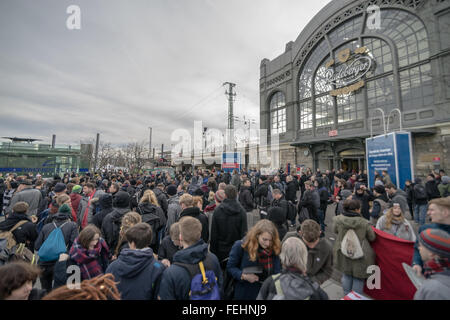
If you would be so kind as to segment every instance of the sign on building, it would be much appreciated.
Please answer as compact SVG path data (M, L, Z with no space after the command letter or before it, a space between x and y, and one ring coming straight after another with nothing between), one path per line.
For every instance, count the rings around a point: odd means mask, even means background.
M374 187L375 171L377 171L381 176L383 169L387 171L393 184L402 189L404 188L406 180L412 180L414 175L413 168L413 160L411 134L408 132L394 132L389 134L388 134L366 139L366 153L368 177L368 182L370 187Z
M232 173L232 171L236 169L239 172L242 168L242 162L241 153L239 152L224 152L222 155L222 169L223 171Z

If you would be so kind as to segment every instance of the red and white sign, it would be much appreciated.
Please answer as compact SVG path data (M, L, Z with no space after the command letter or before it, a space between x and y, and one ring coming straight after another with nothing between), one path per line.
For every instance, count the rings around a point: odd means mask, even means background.
M329 137L339 136L338 135L338 131L336 130L332 130L330 131L329 132Z

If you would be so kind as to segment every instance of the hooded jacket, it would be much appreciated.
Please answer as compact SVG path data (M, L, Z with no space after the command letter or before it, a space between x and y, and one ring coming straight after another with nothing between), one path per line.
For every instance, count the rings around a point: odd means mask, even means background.
M242 205L246 212L248 212L252 211L254 207L253 202L253 197L249 187L242 186L239 195L239 201L241 205Z
M12 229L15 225L21 221L27 221L27 222L15 230L13 231L13 235L17 243L25 243L27 248L34 252L34 243L38 236L36 225L33 223L31 221L27 214L23 213L19 213L13 212L6 219L6 220L0 223L0 232L8 231Z
M283 292L283 300L328 300L328 294L320 288L319 284L315 282L307 276L305 276L299 273L284 269L279 275L275 275L275 279L279 279L281 288ZM273 298L277 295L274 277L269 277L264 282L256 299L257 300L278 300Z
M166 222L166 218L163 210L159 207L151 203L146 202L138 204L137 211L142 217L142 222L149 224L152 228L152 235L153 237L151 245L155 252L158 248L158 234L161 229L165 228Z
M223 283L223 277L219 262L216 256L212 253L208 252L208 246L201 238L197 243L176 253L173 258L173 263L164 273L161 282L159 294L161 300L189 300L189 295L191 280L188 270L181 266L176 264L177 262L187 264L197 264L201 261L204 261L208 255L213 262L213 266L212 270L216 276L218 285L222 293Z
M103 220L101 230L107 243L109 248L111 248L110 253L114 252L117 246L119 239L121 223L122 217L131 210L127 207L125 208L113 208L113 211L107 215Z
M193 217L197 219L201 222L202 226L202 231L201 236L204 242L207 243L209 238L209 226L208 219L206 215L202 213L198 207L191 207L184 209L180 214L180 219L185 216L189 216Z
M399 223L394 223L394 221L389 229L386 226L386 215L383 215L378 221L376 225L376 228L383 231L405 240L415 242L416 240L416 236L413 228L409 222L405 217L403 220L403 222Z
M443 176L441 180L442 182L438 185L438 189L441 197L445 197L449 195L450 195L450 177L446 176Z
M221 261L227 258L234 243L243 238L247 231L247 216L243 207L236 200L226 199L215 209L212 219L210 249L218 258Z
M375 254L369 242L374 241L376 236L368 221L359 214L355 212L348 212L344 211L344 213L333 218L334 222L333 231L337 236L333 249L334 267L343 273L347 275L361 279L366 279L371 275L367 273L367 267L375 264ZM345 256L341 253L341 243L346 233L349 229L353 229L357 236L361 245L364 255L362 258L353 260Z
M152 249L148 248L137 250L123 249L117 260L111 263L106 270L106 273L112 273L118 283L117 287L121 295L121 300L156 300L160 286L161 278L165 268L163 265L154 258Z
M167 197L163 191L160 191L162 190L158 188L154 188L153 191L154 192L156 197L157 197L158 202L166 217L167 219L168 209L168 202Z
M94 224L100 229L101 229L103 221L106 216L113 211L113 198L111 194L107 193L106 193L102 195L101 196L99 200L100 208L100 212L94 215L93 220L93 224Z
M437 182L433 179L434 180L427 181L425 185L426 193L427 191L428 199L429 201L433 199L438 198L441 196L439 191Z

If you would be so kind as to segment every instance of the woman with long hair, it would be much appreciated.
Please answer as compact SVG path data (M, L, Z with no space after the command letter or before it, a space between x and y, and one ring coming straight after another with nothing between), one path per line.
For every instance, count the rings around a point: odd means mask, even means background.
M161 237L160 235L160 231L165 229L165 227L167 220L163 210L162 209L159 204L155 193L151 190L146 190L140 200L136 210L142 217L142 222L147 223L152 227L152 233L153 237L151 247L154 252L158 252Z
M81 280L90 279L95 277L104 273L108 265L109 248L108 247L105 240L101 236L101 231L94 225L90 224L83 229L75 240L69 252L70 260L80 267L81 275Z
M409 222L406 218L399 204L398 203L394 203L392 208L388 209L387 213L380 218L376 224L376 228L383 231L408 241L416 241L416 236L414 232L413 228Z
M128 229L129 229L136 224L142 222L142 218L141 215L135 212L127 212L123 217L121 222L121 226L119 236L119 240L116 248L112 248L110 249L114 249L114 254L111 260L115 260L119 256L121 251L126 248L129 248L127 239L126 239L125 235Z
M272 275L281 272L281 265L279 256L281 249L281 244L276 226L269 220L263 219L250 229L244 239L236 241L231 250L227 266L227 270L235 281L235 285L234 300L255 300L264 281Z

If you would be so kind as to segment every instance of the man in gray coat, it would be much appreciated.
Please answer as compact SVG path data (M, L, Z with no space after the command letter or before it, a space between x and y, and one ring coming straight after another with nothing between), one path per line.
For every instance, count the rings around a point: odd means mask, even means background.
M6 211L7 214L12 213L12 209L16 203L21 202L21 201L26 202L29 206L27 213L28 216L38 215L38 209L40 204L43 199L41 192L37 189L33 189L31 180L26 179L21 181L17 191L12 198Z
M240 177L237 171L238 170L233 170L233 174L230 184L231 182L231 185L235 186L236 189L239 193L241 182Z
M390 200L389 201L389 207L392 207L394 203L399 203L404 215L410 220L413 218L410 215L409 206L407 201L407 197L406 193L402 190L397 188L394 184L390 183L386 184L385 185L385 189L388 196Z

